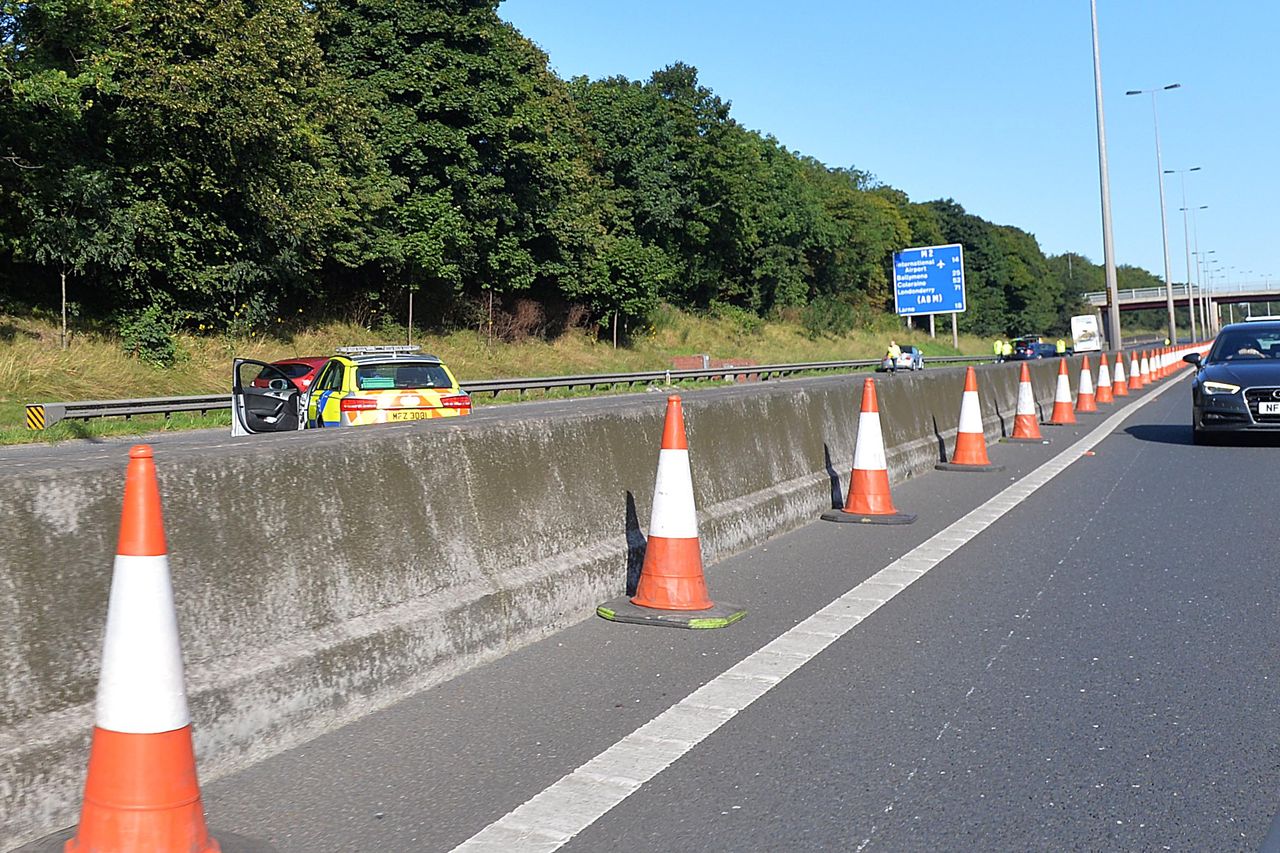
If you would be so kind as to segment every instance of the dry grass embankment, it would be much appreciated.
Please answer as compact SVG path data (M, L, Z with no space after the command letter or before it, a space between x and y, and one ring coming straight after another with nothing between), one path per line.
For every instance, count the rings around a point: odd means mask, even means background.
M215 336L178 335L184 358L172 368L159 368L125 354L114 334L77 333L66 351L59 348L56 324L42 319L0 316L0 443L124 434L228 424L226 413L205 418L189 416L60 424L42 434L27 432L23 419L23 403L216 393L229 388L231 359L238 356L268 361L289 357L330 354L338 346L403 342L404 332L389 337L352 324L331 323L285 334L234 339ZM750 359L760 364L878 357L887 343L886 333L860 330L838 337L810 338L796 323L772 322L744 329L738 321L663 309L651 331L617 350L578 331L552 340L530 339L517 343L491 343L473 331L415 337L415 343L445 360L460 380L665 369L673 356L707 353L715 357ZM931 341L926 333L895 333L899 343L919 345L927 354L954 354L949 335ZM960 352L985 354L987 341L962 335Z

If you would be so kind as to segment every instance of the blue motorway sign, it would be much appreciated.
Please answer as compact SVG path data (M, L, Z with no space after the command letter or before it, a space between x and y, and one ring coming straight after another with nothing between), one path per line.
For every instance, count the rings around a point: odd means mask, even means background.
M897 315L925 315L943 313L961 312L966 311L962 246L957 244L909 249L894 254L894 283L896 310Z

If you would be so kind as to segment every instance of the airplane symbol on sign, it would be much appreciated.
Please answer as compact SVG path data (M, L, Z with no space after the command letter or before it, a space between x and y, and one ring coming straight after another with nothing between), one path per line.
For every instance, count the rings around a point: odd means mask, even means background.
M937 268L941 268L945 266L945 264L942 260L938 260L937 263Z

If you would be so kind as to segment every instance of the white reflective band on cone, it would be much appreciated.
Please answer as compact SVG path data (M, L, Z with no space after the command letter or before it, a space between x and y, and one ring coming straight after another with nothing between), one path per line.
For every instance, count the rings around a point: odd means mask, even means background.
M1060 373L1058 376L1055 395L1055 402L1062 402L1071 403L1071 395L1068 376Z
M962 403L959 421L958 431L968 433L984 433L981 417L979 397L977 391L965 391L962 396Z
M1020 415L1035 415L1034 395L1030 383L1020 383L1018 392L1017 405L1015 414Z
M696 538L698 534L696 514L688 454L688 450L662 449L659 456L649 535L667 538Z
M858 431L852 468L860 470L887 470L887 463L883 443L881 424L878 412L861 412L859 416Z
M97 700L97 726L114 732L146 734L173 731L188 725L190 721L184 686L181 653L170 579L166 556L131 556L117 555L115 559Z
M1104 364L1099 367L1099 386L1106 386L1112 384L1109 367L1108 365Z
M1082 395L1095 393L1092 381L1091 371L1085 368L1081 374L1078 393Z

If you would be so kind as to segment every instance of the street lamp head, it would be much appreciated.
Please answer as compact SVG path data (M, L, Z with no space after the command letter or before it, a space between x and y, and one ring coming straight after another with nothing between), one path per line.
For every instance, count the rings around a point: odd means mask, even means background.
M1126 96L1138 95L1143 94L1143 90L1130 90L1125 92Z
M1202 167L1196 166L1198 167L1193 167L1188 170L1193 172L1196 171L1200 171Z
M1164 86L1164 90L1170 90L1180 88L1181 83L1175 83Z

